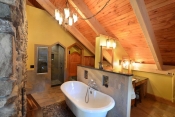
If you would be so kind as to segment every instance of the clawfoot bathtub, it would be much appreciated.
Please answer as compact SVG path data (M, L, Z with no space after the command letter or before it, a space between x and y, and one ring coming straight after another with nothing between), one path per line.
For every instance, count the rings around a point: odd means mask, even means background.
M87 85L81 82L77 81L69 81L67 82L66 82L61 85L61 89L63 93L64 93L66 98L66 102L68 106L74 114L77 117L106 117L108 111L112 109L114 107L115 103L113 99L109 96L105 94L88 87ZM87 88L90 90L88 90L89 102L87 103L85 102L85 98L87 90ZM87 96L86 99L88 98Z

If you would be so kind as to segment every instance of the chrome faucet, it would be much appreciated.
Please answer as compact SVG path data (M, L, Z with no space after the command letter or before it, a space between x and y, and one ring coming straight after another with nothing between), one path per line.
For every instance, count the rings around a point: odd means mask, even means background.
M96 83L93 79L90 79L89 83L88 84L89 87L94 89L98 91L98 87Z

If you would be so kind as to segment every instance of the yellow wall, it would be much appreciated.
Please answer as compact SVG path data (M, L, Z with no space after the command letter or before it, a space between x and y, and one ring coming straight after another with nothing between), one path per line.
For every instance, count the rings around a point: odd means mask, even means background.
M81 50L74 47L71 47L69 51L70 51L70 54L74 52L76 52L80 54L81 54Z
M113 71L118 72L119 72L121 71L121 67L123 66L119 65L119 60L122 60L124 58L122 57L127 57L128 55L122 46L119 42L120 41L116 41L117 45L115 50L114 53L114 61L113 65L114 65Z
M171 101L172 99L172 77L167 75L158 74L145 72L135 71L133 71L134 76L135 75L149 78L147 88L147 92L156 96L158 96Z
M30 65L34 65L34 46L35 44L46 45L50 46L51 45L58 42L67 48L68 47L76 42L76 39L63 28L60 26L59 25L55 19L45 11L35 8L31 6L27 6L26 8L28 21L28 46L27 53L28 51L27 69L30 70L31 70ZM89 56L92 54L85 48L84 50L85 56Z

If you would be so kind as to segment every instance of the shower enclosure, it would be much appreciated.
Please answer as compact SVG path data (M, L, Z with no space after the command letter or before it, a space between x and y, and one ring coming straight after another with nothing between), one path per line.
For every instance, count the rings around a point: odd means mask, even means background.
M63 82L64 84L64 69L65 55L65 51L64 47L60 46L62 45L57 44L51 47L51 86L58 86L62 84Z

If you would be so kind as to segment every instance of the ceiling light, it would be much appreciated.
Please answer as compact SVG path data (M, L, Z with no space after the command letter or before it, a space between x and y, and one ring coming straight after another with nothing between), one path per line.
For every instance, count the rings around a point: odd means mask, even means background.
M56 9L55 10L55 19L60 22L58 23L61 25L67 26L66 25L72 26L73 24L74 23L78 21L78 17L76 13L72 13L74 12L70 11L70 9L69 5L68 0L66 0L66 8L63 9L61 14L61 10L59 9L60 10Z

